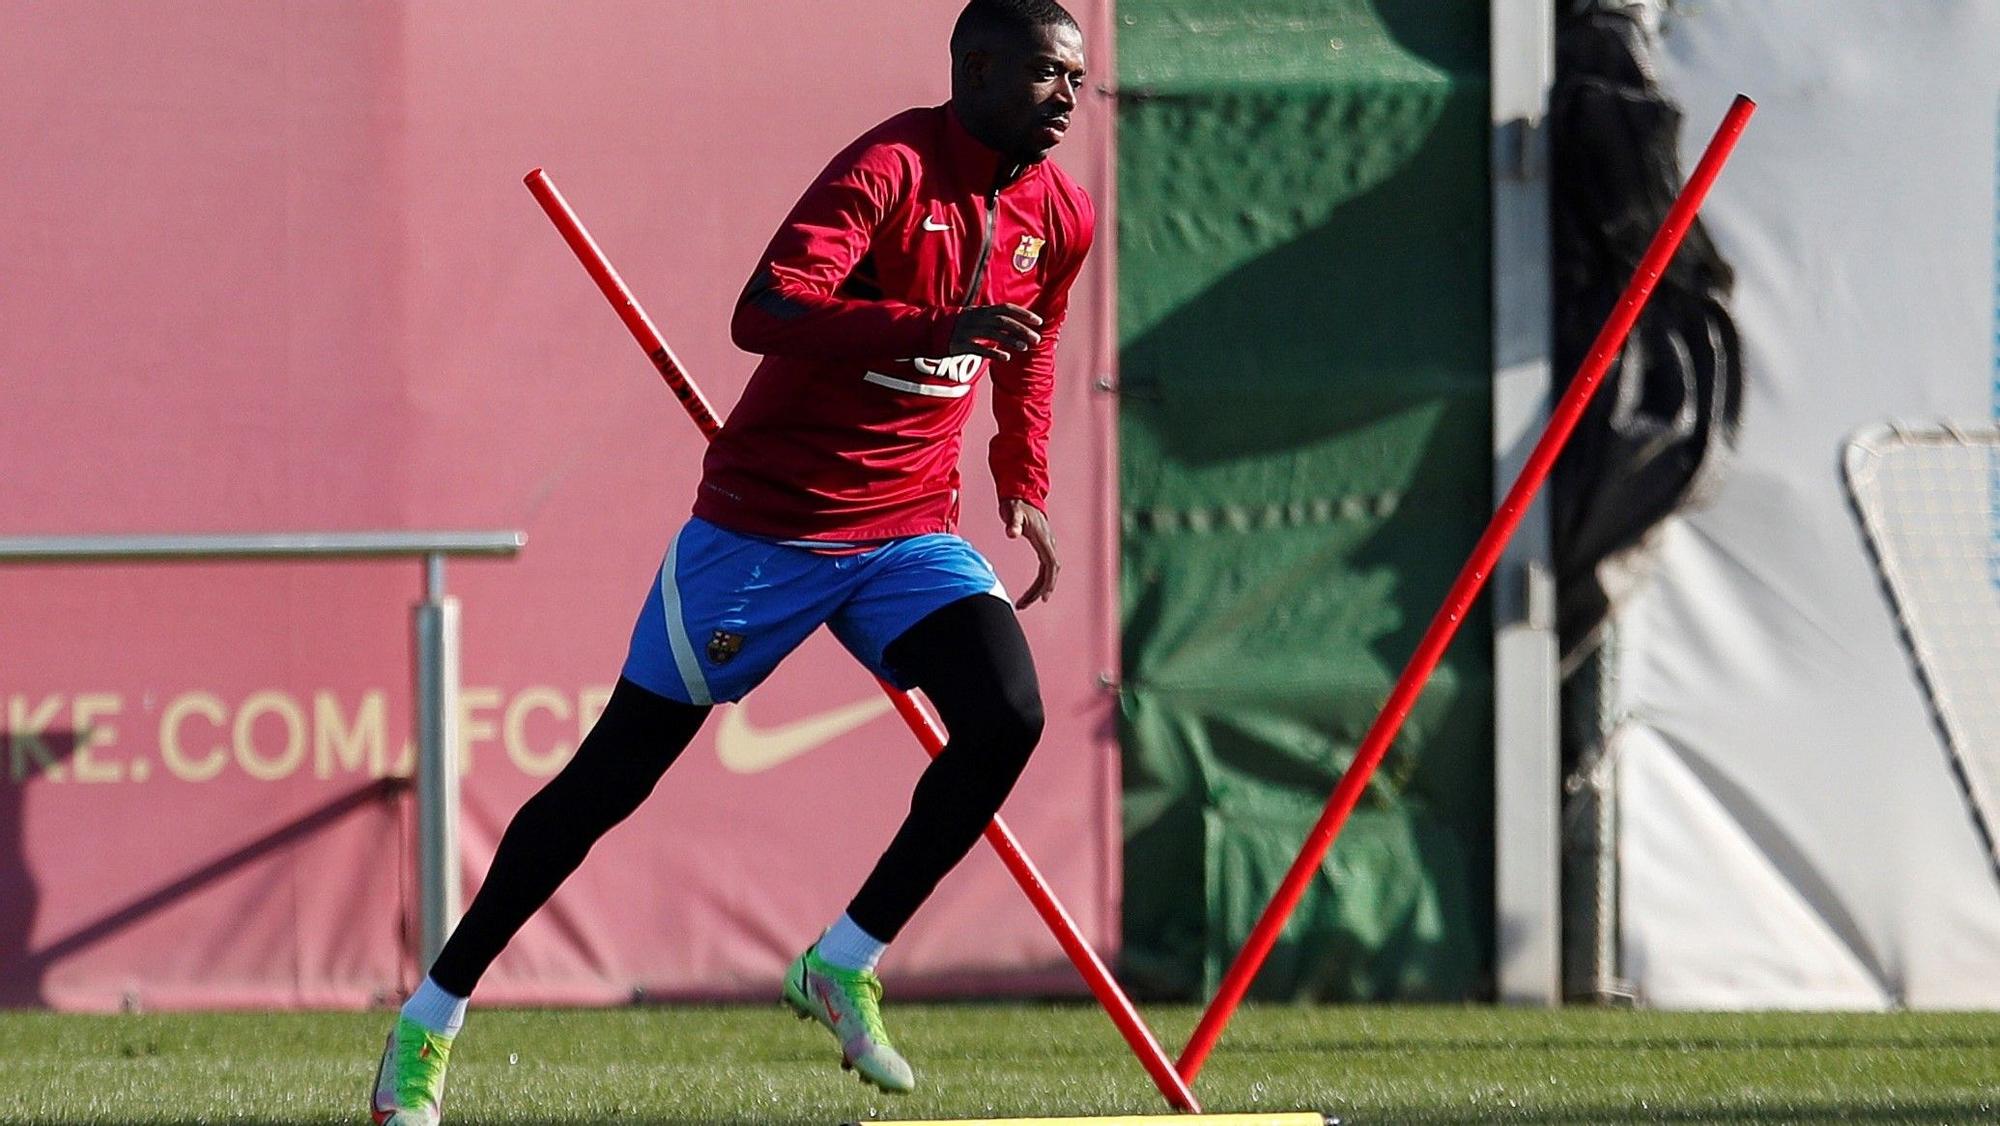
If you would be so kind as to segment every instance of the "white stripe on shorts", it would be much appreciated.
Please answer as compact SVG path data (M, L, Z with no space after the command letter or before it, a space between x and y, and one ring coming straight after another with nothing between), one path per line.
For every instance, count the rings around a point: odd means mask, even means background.
M676 665L692 705L708 706L713 702L693 646L686 632L676 581L678 545L681 534L677 534L670 547L661 571L660 582L666 629Z

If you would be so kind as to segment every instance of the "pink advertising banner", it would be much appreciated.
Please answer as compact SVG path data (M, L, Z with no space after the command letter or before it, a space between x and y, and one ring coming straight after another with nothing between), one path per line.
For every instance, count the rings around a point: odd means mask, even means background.
M607 697L646 588L693 495L702 442L520 183L528 169L546 166L719 408L734 402L753 363L727 341L729 311L769 233L813 174L854 135L900 109L945 100L951 3L858 0L320 3L190 0L168 5L0 0L0 263L0 535L521 528L530 540L518 560L453 563L447 580L464 607L463 872L474 889L510 816L567 758ZM416 978L411 615L423 582L414 562L0 566L0 1004L77 1009L379 1005ZM864 672L822 633L741 706L723 708L640 813L614 831L493 968L480 999L515 1004L773 996L781 966L840 910L900 820L925 757ZM1105 679L1115 670L1112 403L1094 387L1114 362L1109 237L1080 283L1061 362L1052 510L1066 562L1057 602L1025 613L1051 717L1042 749L1004 813L1089 937L1109 957L1117 938L1116 758ZM1001 866L982 850L951 876L884 966L903 995L965 990L1082 991L1074 973ZM980 451L992 428L969 433L967 533L1017 590L1034 574L1032 552L1000 535ZM1101 231L1112 231L1110 103L1094 95L1057 159L1098 199ZM1108 0L1074 5L1092 35L1092 70L1109 74Z

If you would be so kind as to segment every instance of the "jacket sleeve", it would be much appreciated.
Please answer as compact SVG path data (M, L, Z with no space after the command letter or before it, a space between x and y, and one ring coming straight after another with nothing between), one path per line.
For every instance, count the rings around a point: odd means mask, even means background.
M862 141L837 157L798 201L771 242L736 307L732 321L732 339L742 350L758 354L865 360L944 355L959 310L924 308L897 301L856 299L837 292L867 254L877 229L908 193L912 176L911 156L895 145Z
M1068 313L1069 291L1083 265L1094 239L1094 217L1086 204L1071 248L1034 309L1043 319L1040 341L1033 349L993 369L993 410L998 426L987 456L999 500L1019 499L1045 511L1050 486L1047 451L1051 423L1057 343Z

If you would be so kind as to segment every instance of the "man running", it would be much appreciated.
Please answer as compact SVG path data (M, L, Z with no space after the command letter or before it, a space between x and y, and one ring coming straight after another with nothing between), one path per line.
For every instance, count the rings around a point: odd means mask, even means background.
M1042 704L1029 650L1014 613L1054 593L1059 564L1045 511L1055 349L1072 285L1094 239L1094 210L1083 190L1045 158L1067 132L1084 76L1084 40L1075 19L1055 0L971 0L952 31L952 100L893 116L839 154L793 208L738 301L731 329L736 344L764 357L707 455L691 518L671 543L636 624L627 661L606 708L566 768L522 807L504 834L479 893L391 1031L372 1097L376 1123L437 1124L449 1051L482 973L607 831L634 811L697 732L714 704L739 700L822 623L869 669L900 687L921 689L940 713L950 740L917 782L905 821L845 911L785 972L783 1001L833 1031L846 1065L886 1092L911 1091L915 1075L883 1030L876 965L884 950L986 828L1018 778L1043 729ZM1025 594L1011 606L990 565L954 531L960 508L959 453L977 381L989 372L998 432L987 453L1006 533L1032 545L1040 566Z

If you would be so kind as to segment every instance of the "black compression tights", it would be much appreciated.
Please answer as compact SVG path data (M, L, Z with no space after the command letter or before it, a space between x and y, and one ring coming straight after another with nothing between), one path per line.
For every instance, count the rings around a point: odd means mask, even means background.
M906 819L847 910L856 924L881 941L892 941L945 875L970 851L1018 780L1043 730L1044 714L1032 658L1012 607L1004 599L982 594L957 601L925 617L886 648L884 660L904 681L917 685L936 708L949 736L946 747L928 766L915 787Z
M1016 782L1041 732L1043 716L1033 664L1012 608L1001 599L981 594L949 605L923 619L889 646L884 659L902 678L924 689L952 737L915 786L908 817L848 910L858 925L883 941L892 940L940 881L972 847ZM669 701L621 678L604 711L568 765L522 807L506 830L481 888L429 973L439 986L456 996L470 996L488 966L521 927L577 867L602 835L637 809L699 729L710 709Z
M600 717L565 768L522 806L506 829L480 889L429 972L440 987L455 996L469 997L486 969L513 936L579 865L598 839L637 809L697 732L710 709L667 700L621 677Z

